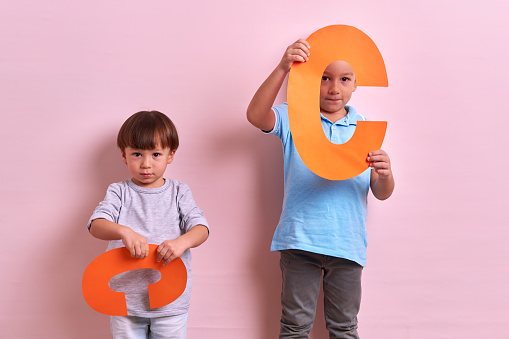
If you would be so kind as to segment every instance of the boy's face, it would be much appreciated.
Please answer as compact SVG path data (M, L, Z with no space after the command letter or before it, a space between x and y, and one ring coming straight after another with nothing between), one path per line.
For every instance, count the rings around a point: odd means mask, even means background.
M322 77L320 91L320 110L322 114L334 122L344 117L347 113L344 107L347 104L357 87L356 83L355 74L352 67L346 61L335 61L328 66L325 70Z
M154 149L148 150L143 150L126 147L125 151L122 154L122 158L127 165L133 181L136 184L141 187L150 188L154 188L162 186L164 184L164 180L163 176L167 166L169 164L173 161L175 151L170 151L170 149L158 146Z

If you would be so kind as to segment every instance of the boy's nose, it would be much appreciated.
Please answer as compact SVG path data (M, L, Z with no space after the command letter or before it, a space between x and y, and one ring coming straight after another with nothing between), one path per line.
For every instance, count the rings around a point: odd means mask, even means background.
M141 166L144 168L150 168L151 164L150 165L150 160L149 158L145 158L142 163Z
M339 84L337 82L333 81L334 82L331 82L329 89L329 93L334 94L338 94L339 92Z

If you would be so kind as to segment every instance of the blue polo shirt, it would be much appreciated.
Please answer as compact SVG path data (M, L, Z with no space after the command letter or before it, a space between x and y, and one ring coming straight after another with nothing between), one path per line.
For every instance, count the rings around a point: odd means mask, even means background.
M331 180L325 179L311 172L303 162L295 147L290 130L287 103L272 108L276 116L276 124L270 133L279 137L282 141L284 156L284 195L282 213L272 241L271 250L276 251L291 249L297 249L352 260L363 266L366 266L366 258L367 236L366 230L367 208L367 198L370 182L370 169L355 177L347 180ZM346 106L348 114L343 118L333 123L321 114L321 122L325 134L330 141L336 144L344 143L352 137L358 120L366 120L350 106Z

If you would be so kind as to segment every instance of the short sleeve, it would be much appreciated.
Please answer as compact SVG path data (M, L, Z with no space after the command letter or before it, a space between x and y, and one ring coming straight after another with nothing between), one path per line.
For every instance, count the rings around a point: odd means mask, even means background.
M121 197L122 195L120 187L118 184L111 184L108 188L105 198L99 204L95 209L86 227L89 229L93 220L98 219L105 219L113 222L118 223L119 216L121 207Z
M274 112L276 118L275 125L272 131L268 133L273 134L280 138L284 142L290 134L290 130L288 114L288 109L287 102L283 104L272 107L272 111Z
M196 204L193 197L190 189L188 185L182 183L178 190L177 198L177 202L178 210L180 217L180 228L187 232L193 227L198 225L202 225L209 229L208 223L206 219L203 214L203 212Z

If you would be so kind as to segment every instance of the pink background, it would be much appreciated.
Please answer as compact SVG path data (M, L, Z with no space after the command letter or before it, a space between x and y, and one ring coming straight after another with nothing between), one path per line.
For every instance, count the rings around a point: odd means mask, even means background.
M131 114L144 108L165 111L177 124L182 144L166 174L188 183L213 228L209 240L194 252L194 287L188 325L188 339L240 338L245 339L275 338L278 332L280 280L278 254L269 252L270 241L280 213L282 197L282 164L280 143L275 137L265 136L249 125L244 114L253 93L278 62L287 45L328 24L348 24L360 28L374 40L384 56L389 76L390 88L359 88L350 103L373 120L389 121L385 148L391 156L397 183L395 194L385 203L370 199L368 266L364 271L360 332L363 338L419 339L440 338L509 338L508 222L504 211L508 210L507 151L509 52L507 45L509 4L505 1L255 1L102 1L4 1L0 15L0 125L1 151L0 250L0 338L109 338L109 318L90 309L81 295L81 276L87 264L104 250L107 244L90 236L84 226L109 184L129 177L115 146L115 136L122 122ZM312 338L326 338L321 304Z

